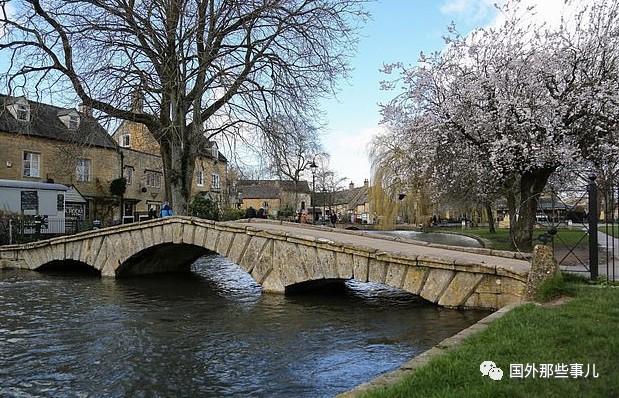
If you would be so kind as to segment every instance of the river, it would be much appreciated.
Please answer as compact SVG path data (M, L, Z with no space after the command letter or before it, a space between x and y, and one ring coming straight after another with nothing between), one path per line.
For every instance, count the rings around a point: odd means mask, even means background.
M124 279L101 278L97 275L56 272L43 273L20 270L0 270L0 397L15 397L331 397L397 367L447 337L453 335L487 315L488 311L463 311L437 307L415 296L379 285L347 282L345 289L315 292L292 296L261 293L260 287L237 266L221 256L204 256L194 263L190 273L146 276Z

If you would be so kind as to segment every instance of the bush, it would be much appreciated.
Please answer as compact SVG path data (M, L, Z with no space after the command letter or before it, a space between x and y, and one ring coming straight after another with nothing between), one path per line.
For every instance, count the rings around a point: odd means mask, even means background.
M9 222L11 218L11 213L1 210L0 211L0 245L9 243Z
M295 213L296 213L294 209L291 205L286 205L284 208L280 209L277 216L280 218L286 219L289 218L294 217Z
M201 194L196 194L192 199L189 205L188 209L189 215L197 217L212 220L219 221L220 217L220 211L217 203Z
M220 219L223 221L229 221L241 219L245 218L245 215L246 211L242 209L238 209L230 207L226 207L222 209L221 210L220 215Z

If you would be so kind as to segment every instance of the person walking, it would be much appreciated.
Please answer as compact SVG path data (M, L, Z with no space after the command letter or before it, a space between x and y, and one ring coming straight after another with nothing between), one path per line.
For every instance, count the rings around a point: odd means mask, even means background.
M330 218L331 223L334 228L336 225L337 219L337 215L333 212L332 211Z
M173 214L172 208L168 202L166 200L163 204L161 211L161 217L163 217L172 216Z
M251 205L246 211L245 218L249 219L254 218L256 218L256 211Z

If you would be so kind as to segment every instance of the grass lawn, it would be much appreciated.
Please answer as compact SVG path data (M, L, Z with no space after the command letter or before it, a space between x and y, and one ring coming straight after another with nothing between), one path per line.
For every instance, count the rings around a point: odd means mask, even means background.
M602 224L599 226L599 230L603 232L616 238L619 237L619 225L606 225Z
M472 336L461 345L444 355L437 357L396 385L371 391L362 397L514 397L619 397L619 286L592 286L569 282L563 285L562 293L569 292L575 297L560 305L544 306L529 304L518 307L490 324L486 330ZM553 364L553 371L557 364L563 364L567 370L567 378L557 378L555 373L549 376L537 373L535 378L529 373L527 377L511 377L510 370L517 368L519 364L524 366L533 365L538 371L548 364ZM495 380L481 374L480 364L485 361L493 361L503 372L502 380ZM578 368L580 363L585 374L589 366L589 377L574 377ZM593 377L593 365L599 377Z
M447 228L443 228L435 230L477 237L490 242L491 244L490 248L497 250L512 250L511 245L512 240L509 233L509 229L505 228L497 229L495 233L490 233L488 228L471 228L467 229ZM557 235L554 239L556 245L561 245L569 247L573 247L577 245L583 245L585 248L588 244L586 232L577 227L572 229L559 229ZM543 229L533 231L534 238L536 238L541 234L547 231ZM536 244L542 243L538 241Z

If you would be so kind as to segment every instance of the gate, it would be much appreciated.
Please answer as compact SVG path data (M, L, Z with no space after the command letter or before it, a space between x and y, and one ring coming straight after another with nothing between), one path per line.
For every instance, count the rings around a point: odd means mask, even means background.
M602 280L619 281L619 228L617 224L618 213L617 200L617 184L609 182L597 183L595 176L590 176L588 185L575 189L549 192L540 198L538 208L538 226L540 216L547 231L539 237L551 238L555 256L560 267L564 271L584 274L589 276L592 280Z

